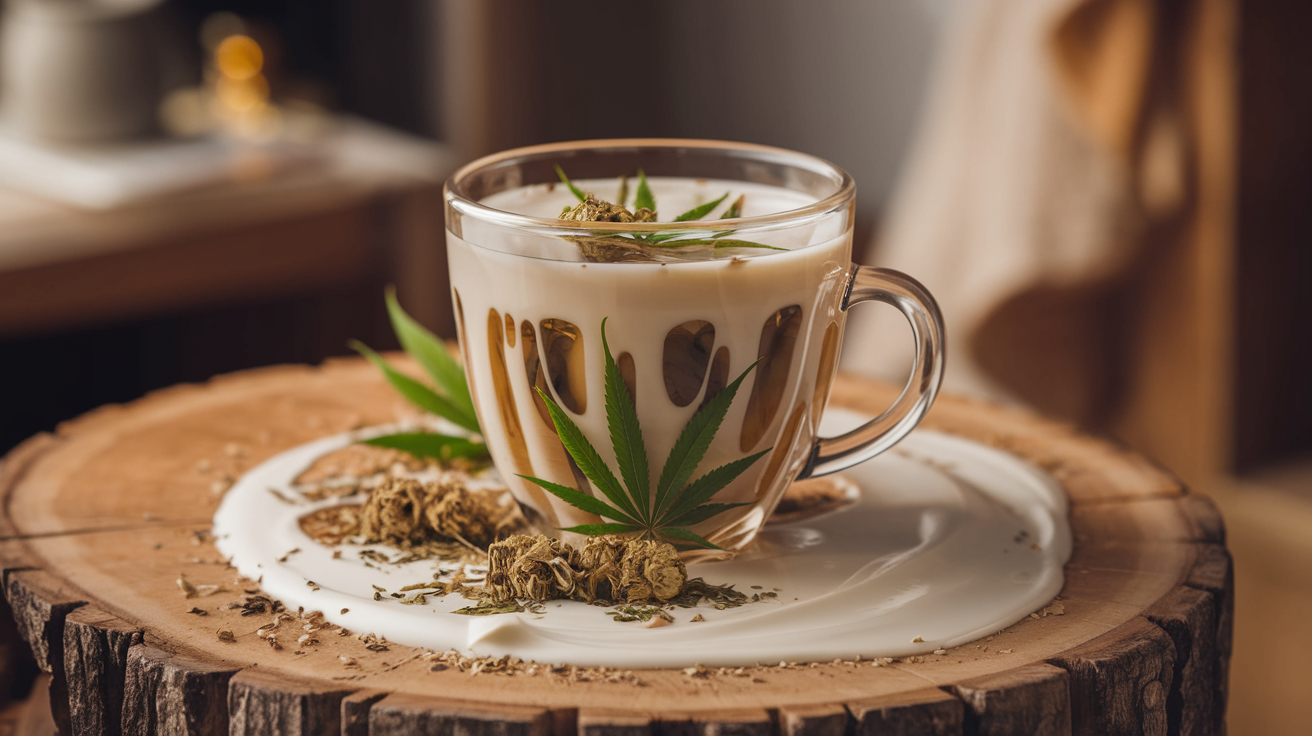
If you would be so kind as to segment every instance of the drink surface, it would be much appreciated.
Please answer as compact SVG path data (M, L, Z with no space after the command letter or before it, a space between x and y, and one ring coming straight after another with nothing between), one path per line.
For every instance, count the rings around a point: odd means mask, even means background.
M493 458L518 499L546 529L598 521L515 476L522 473L590 492L586 479L572 466L536 389L548 392L574 420L606 461L615 467L605 414L602 327L634 397L653 475L658 475L666 456L690 418L707 399L760 359L741 387L696 476L755 452L769 452L715 497L715 502L757 502L697 525L696 532L731 550L750 539L806 459L834 372L844 316L839 307L850 262L850 228L825 219L751 236L785 250L734 249L698 260L657 263L583 263L575 243L563 238L504 226L482 226L465 217L460 236L449 232L447 241L454 300L472 391ZM705 219L710 224L733 198L745 193L744 215L793 210L816 201L811 196L779 188L733 182L657 179L650 181L663 222L728 192L731 196ZM481 203L515 213L552 218L577 200L565 186L537 185L495 194ZM581 188L604 197L616 197L617 180L575 182Z
M814 197L798 191L762 184L723 180L664 177L650 177L648 183L657 204L658 221L668 222L684 212L728 194L722 203L700 221L711 223L718 219L740 195L744 197L742 217L751 217L778 213L802 208L818 200ZM564 208L573 207L579 201L564 184L549 183L516 188L494 194L481 200L482 204L504 211L535 217L556 218ZM618 204L619 179L582 179L573 182L581 191ZM631 176L628 181L628 196L623 204L632 210L638 180Z

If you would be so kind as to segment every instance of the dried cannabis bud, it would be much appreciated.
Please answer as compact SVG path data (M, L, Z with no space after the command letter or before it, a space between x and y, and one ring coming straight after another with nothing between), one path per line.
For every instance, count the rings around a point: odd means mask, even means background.
M672 545L662 542L638 539L629 542L623 558L621 580L621 590L627 603L635 603L652 599L664 602L676 597L680 592L687 578L686 569Z
M425 486L429 494L424 514L428 527L441 536L464 541L479 548L485 548L495 540L504 522L505 514L501 512L491 493L471 493L461 481L448 477Z
M617 222L621 223L642 222L656 222L656 213L646 208L641 208L633 213L621 204L615 204L597 199L593 194L587 194L579 204L561 214L559 219L566 220L592 222Z
M406 478L389 478L372 490L360 514L359 531L367 543L386 543L403 549L421 546L433 542L435 538L454 539L474 548L485 549L498 538L513 532L519 521L498 503L495 492L470 492L458 475L447 475L443 479L425 484Z
M626 540L615 535L589 537L579 555L580 568L588 572L582 582L584 600L590 602L601 600L623 600L622 591L623 560L628 544Z
M371 492L361 515L361 533L369 542L380 542L403 548L423 543L427 535L423 515L427 495L421 483L413 479L389 478Z
M538 601L564 598L594 602L615 602L633 604L666 603L680 594L687 576L686 569L672 546L663 542L607 536L590 538L582 551L577 551L570 545L542 535L518 535L493 544L489 549L489 565L484 591L491 601L498 603L519 599Z
M577 554L569 544L541 535L516 535L491 545L488 551L488 569L484 588L492 601L503 602L521 598L538 601L572 597L576 589L577 565Z
M669 251L680 251L692 248L717 252L722 249L744 248L778 250L782 249L753 242L728 238L735 231L707 229L703 232L686 231L603 234L565 238L579 247L581 255L590 262L611 263L658 262L658 255L670 256ZM579 204L562 212L558 219L583 222L657 223L656 203L643 170L638 171L638 185L632 212L624 206L628 191L627 177L621 177L618 203L607 202L590 193L585 193L573 184L560 166L554 167L559 178L579 200ZM728 193L717 199L698 206L674 218L674 223L701 220L729 197ZM721 219L741 217L744 196L740 197L726 209Z

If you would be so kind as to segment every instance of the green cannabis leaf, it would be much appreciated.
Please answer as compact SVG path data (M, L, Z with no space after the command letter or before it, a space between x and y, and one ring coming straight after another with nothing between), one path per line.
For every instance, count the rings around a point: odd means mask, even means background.
M538 389L565 448L588 479L600 490L606 501L575 489L529 476L521 476L583 511L615 521L607 523L580 525L563 530L589 535L615 534L636 532L647 538L662 538L687 545L721 549L688 529L721 513L750 503L708 503L712 497L773 448L751 455L714 469L690 482L727 413L739 387L756 362L701 407L688 422L666 460L656 485L652 489L646 449L635 405L610 350L602 321L602 338L605 357L605 404L610 437L623 485L602 459L587 438L547 392Z
M700 220L713 210L730 195L727 192L719 198L715 200L696 207L676 217L674 221L679 222L694 220Z
M553 165L558 176L561 180L570 190L576 197L581 202L586 199L586 195L573 184L566 175L559 164L553 164Z
M638 173L639 182L634 203L635 209L648 209L654 212L656 211L656 204L643 170L639 168Z
M742 217L742 210L744 203L745 195L740 195L725 211L721 216L721 219L730 219Z
M724 249L750 248L776 250L786 249L728 237L735 230L713 231L704 232L688 231L657 233L625 233L569 238L579 245L586 258L595 261L619 261L656 260L644 254L647 248L676 249L710 247L714 253ZM593 194L586 194L571 181L559 164L553 164L557 175L582 204L577 207L564 207L560 219L589 220L596 216L579 215L588 205L599 211L605 210L607 220L624 222L639 221L653 221L656 203L643 170L638 169L638 184L634 204L635 211L631 212L625 206L628 190L628 178L622 175L620 179L618 205L596 199ZM716 200L699 205L677 216L673 222L685 222L701 220L713 211L730 196L726 193ZM740 195L725 211L721 219L741 217L745 195ZM635 213L644 209L649 210L644 215L653 219L641 219Z
M385 295L390 321L403 349L425 370L436 388L431 388L397 371L377 353L359 341L352 340L350 346L379 368L391 385L408 401L423 410L443 418L476 435L481 432L463 369L447 351L441 340L407 314L396 299L395 290L389 286ZM448 460L458 457L480 459L488 456L486 445L466 438L423 432L387 435L362 441L366 444L400 450L416 456Z

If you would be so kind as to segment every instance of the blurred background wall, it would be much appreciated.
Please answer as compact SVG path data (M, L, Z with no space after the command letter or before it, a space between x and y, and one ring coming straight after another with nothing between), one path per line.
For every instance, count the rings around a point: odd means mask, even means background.
M1305 37L1312 10L1279 0L731 0L564 4L535 0L175 0L147 5L161 104L174 137L153 129L116 139L54 140L21 127L21 77L36 0L7 0L0 28L0 432L0 452L79 413L173 384L249 367L346 355L349 337L393 349L380 294L392 282L409 310L443 334L453 335L442 248L440 184L458 165L488 152L545 141L640 136L724 138L776 145L820 155L851 171L859 184L856 252L870 262L902 264L916 252L926 270L906 266L949 301L959 284L934 271L989 232L995 194L1021 202L1012 220L1049 222L1051 229L1020 228L1040 253L1086 189L1026 188L1018 175L1079 150L1107 159L1107 217L1125 217L1112 268L1017 287L952 348L953 361L989 378L992 398L1020 402L1131 443L1217 499L1228 519L1237 572L1238 609L1230 717L1234 733L1304 733L1307 727L1287 706L1312 689L1312 541L1312 343L1305 338L1312 305L1301 293L1312 247L1312 53ZM933 221L934 207L960 234L939 234L936 249L918 249L915 222ZM844 367L896 378L898 373L851 354ZM1052 148L1051 126L1062 127L1066 148ZM962 69L978 74L978 84L954 84ZM995 252L973 248L983 273ZM239 35L257 46L223 43Z

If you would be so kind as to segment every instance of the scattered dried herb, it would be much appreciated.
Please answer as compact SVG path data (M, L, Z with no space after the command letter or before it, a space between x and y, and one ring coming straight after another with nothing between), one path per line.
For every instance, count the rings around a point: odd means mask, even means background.
M219 585L195 585L186 579L185 575L180 574L176 582L179 588L184 594L185 598L191 598L209 596L221 592L226 592L226 589Z
M522 612L526 610L525 606L514 601L502 603L494 603L490 601L486 601L475 605L457 609L452 613L464 615L479 616Z
M750 598L743 593L734 589L733 585L724 586L707 583L704 579L699 577L687 581L678 596L671 601L676 605L683 608L695 607L704 602L718 610L738 607L750 602Z
M663 607L655 605L623 605L616 606L614 611L607 612L616 622L631 622L635 621L648 622L657 617L673 624L674 619Z
M564 530L589 535L638 533L644 538L670 540L685 547L719 548L688 528L729 510L751 503L709 503L713 496L773 448L725 464L689 482L716 434L743 380L759 360L698 409L685 427L668 455L656 487L651 489L646 448L633 400L607 344L604 319L601 327L605 361L605 398L607 419L614 452L624 482L622 486L581 431L548 393L539 389L563 445L587 478L602 492L607 501L559 484L528 476L521 476L583 511L614 520L610 523L579 525Z
M283 604L264 595L248 595L244 600L230 602L221 606L221 610L240 610L243 617L260 614L280 612L284 610Z

